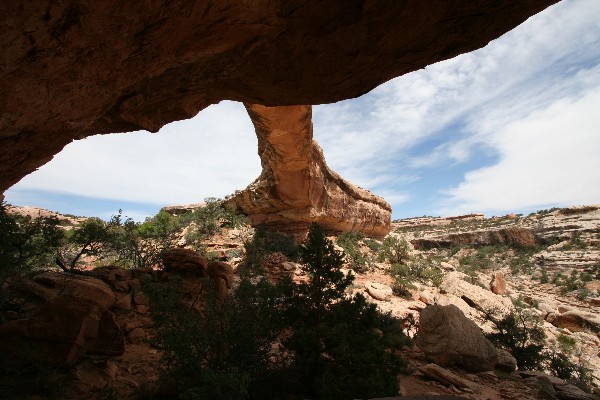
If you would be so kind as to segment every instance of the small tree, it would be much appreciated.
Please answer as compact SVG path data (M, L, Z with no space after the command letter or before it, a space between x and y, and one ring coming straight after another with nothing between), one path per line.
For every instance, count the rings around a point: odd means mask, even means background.
M405 238L400 239L396 236L388 235L384 240L379 251L379 261L383 262L387 261L392 264L398 264L405 263L410 257L410 250L409 245Z
M243 278L237 287L224 299L220 298L209 280L204 281L205 294L203 306L203 315L199 315L190 307L183 306L179 279L175 278L167 282L156 282L145 278L143 287L151 302L152 315L158 330L155 343L163 352L167 369L162 379L173 384L182 399L228 399L235 400L247 398L252 395L256 398L265 398L261 394L268 391L268 384L261 384L269 379L271 371L277 367L273 357L273 344L282 330L279 308L280 296L277 288L264 279L254 282Z
M299 377L311 394L323 399L345 399L358 397L365 398L398 394L398 387L396 375L403 363L394 353L386 350L380 335L381 315L373 304L368 304L363 296L346 297L346 290L353 281L352 275L344 275L340 269L343 264L343 254L335 250L333 243L325 237L323 230L320 226L313 224L304 243L299 247L304 270L309 277L309 281L301 283L295 288L288 310L292 331L285 345L293 354Z
M494 317L490 311L486 312L485 319L489 321L494 325L495 332L485 335L493 344L510 352L516 358L519 369L541 369L546 359L545 348L545 341L546 335L539 317L525 308L518 302L514 310L500 319Z
M59 251L56 260L57 265L66 272L75 272L82 257L87 256L92 256L98 259L107 255L107 251L112 241L112 234L110 224L98 218L89 218L84 221L75 229L68 233L67 238L68 245L65 250Z
M174 217L163 211L152 217L148 218L142 223L137 223L128 217L123 218L121 209L118 214L113 216L109 224L111 233L111 241L110 245L111 251L115 253L118 261L124 263L127 267L142 268L146 268L155 266L160 264L160 257L163 252L169 248L174 246L180 227L179 221Z
M416 257L403 264L393 264L390 270L390 274L394 279L393 289L396 294L403 297L410 297L409 290L417 288L413 283L418 282L438 286L442 283L443 277L443 270L430 259L420 257Z

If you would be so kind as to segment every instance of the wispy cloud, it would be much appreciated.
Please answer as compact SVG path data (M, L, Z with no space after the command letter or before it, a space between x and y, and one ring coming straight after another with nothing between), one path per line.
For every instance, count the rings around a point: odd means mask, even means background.
M448 196L438 211L442 214L468 212L475 210L498 214L518 209L542 207L547 204L562 205L600 203L600 167L599 163L600 141L600 87L576 100L560 99L544 110L533 112L527 117L514 122L495 132L490 138L500 153L500 161L496 164L472 171L466 174L464 181L457 186L443 192Z
M593 107L586 110L583 103L577 101L600 86L600 3L590 0L566 0L536 16L479 51L463 55L391 81L359 99L317 107L315 111L315 131L333 168L358 179L367 187L377 192L395 193L389 187L406 194L414 184L399 185L392 182L393 177L399 175L416 177L429 174L433 169L448 177L448 185L461 177L447 175L449 165L465 164L464 184L453 187L451 191L441 190L438 181L428 190L436 195L429 199L429 207L447 213L467 212L493 208L491 203L485 206L484 196L473 197L478 190L486 191L487 187L473 185L481 163L509 177L512 173L524 177L524 171L536 169L531 157L519 157L518 149L505 144L512 140L522 141L526 133L512 134L505 127L512 126L514 130L533 124L531 115L551 115L544 112L551 109L558 122L575 113L562 108L569 104L576 109L581 106L578 118L589 117L586 112L594 114ZM505 210L530 206L533 200L506 193L496 201L505 201ZM570 138L572 129L563 122L541 140L559 144L561 135ZM539 203L557 201L550 187L545 191L540 189L531 194ZM578 195L562 195L562 203L580 202L583 189L589 201L598 195L581 187ZM578 144L590 148L599 144L600 135L582 135ZM564 163L561 180L578 173L573 163ZM549 145L539 157L550 159L558 156ZM506 169L509 160L519 164L519 171ZM600 158L593 156L589 162L600 168ZM449 193L453 193L452 202L446 199Z

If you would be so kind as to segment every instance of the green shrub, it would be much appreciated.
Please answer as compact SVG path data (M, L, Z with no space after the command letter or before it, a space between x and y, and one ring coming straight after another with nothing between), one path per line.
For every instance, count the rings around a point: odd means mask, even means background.
M388 262L391 264L400 264L406 262L410 257L410 249L408 243L404 237L400 239L396 236L388 235L382 243L379 253L379 262Z
M410 295L409 290L417 287L413 284L416 282L438 286L443 282L443 271L432 259L423 257L416 257L404 264L393 264L390 270L390 274L394 279L394 283L392 288L396 294L402 297L406 297Z
M282 330L278 289L265 280L255 282L245 279L223 300L219 298L209 280L205 281L206 292L202 317L191 309L182 306L179 280L175 278L165 282L155 282L149 279L144 280L144 291L150 298L152 314L158 333L153 342L164 351L164 361L168 369L162 378L163 382L174 385L181 398L190 399L210 398L227 399L244 399L256 392L258 399L263 391L262 384L276 366L272 359L273 345Z
M556 339L552 341L552 346L546 350L547 360L547 367L551 374L567 381L579 387L585 391L590 393L590 387L593 380L592 370L582 356L582 352L578 349L576 339L567 335L561 334Z
M490 311L486 313L486 319L493 324L495 331L485 335L496 347L502 348L508 351L516 358L519 369L542 369L546 360L546 356L543 351L545 347L545 332L540 318L530 311L517 304L515 310L500 319L495 318Z
M541 272L540 279L540 283L544 284L549 282L549 277L546 269L544 267Z
M180 223L185 227L190 226L191 228L186 236L186 240L197 248L201 248L202 242L220 232L223 227L232 228L237 228L247 222L246 217L238 213L230 206L225 206L224 200L210 197L204 199L205 205L196 209L190 213L185 214L179 217Z
M357 232L342 232L337 238L336 243L341 247L342 247L350 264L350 268L358 272L365 272L368 268L368 257L360 250L361 242L365 237L363 233Z
M296 260L298 257L298 246L290 236L279 232L273 232L266 230L265 225L260 225L255 229L255 233L250 241L245 241L244 246L246 255L244 263L246 267L255 272L260 272L262 262L267 255L274 252L279 252L286 256L289 260Z
M60 226L58 219L54 217L38 217L34 218L9 214L5 203L0 203L0 286L10 276L16 273L25 273L55 263L56 252L64 243L65 238L64 231Z
M365 238L364 240L363 238L363 243L374 253L379 253L379 252L381 248L382 244L376 240L369 238Z

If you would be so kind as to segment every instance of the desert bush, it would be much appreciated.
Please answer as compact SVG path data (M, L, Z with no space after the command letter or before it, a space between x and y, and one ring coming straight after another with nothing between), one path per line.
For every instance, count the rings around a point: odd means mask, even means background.
M581 281L579 273L577 270L572 270L570 275L566 276L561 274L558 279L554 282L560 289L560 291L563 295L569 293L580 290L585 287L585 282Z
M531 260L532 251L520 251L516 253L516 257L512 258L510 262L511 274L516 275L520 273L529 274L533 273L535 269L535 264Z
M381 248L382 244L378 241L371 238L365 238L364 240L363 238L363 243L374 253L378 254Z
M229 206L225 206L224 200L211 197L204 199L205 205L196 209L190 213L185 214L179 217L180 222L184 227L190 227L185 239L197 247L205 240L220 232L223 227L232 228L238 228L247 222L245 216L236 212L236 210Z
M394 283L392 288L396 294L405 297L410 294L409 289L416 289L415 282L438 286L442 283L443 277L443 271L432 259L423 257L416 257L404 264L393 264L390 270L390 274L394 279Z
M162 378L163 384L174 386L181 399L201 399L208 398L229 399L260 398L265 391L265 384L276 365L273 356L273 345L282 328L277 288L264 279L254 283L245 278L224 300L219 298L209 280L205 281L206 294L203 307L203 315L199 315L190 308L182 306L179 280L175 278L165 282L156 282L149 279L144 280L144 291L150 297L152 314L158 333L153 342L164 351L164 361L167 368Z
M357 232L342 232L337 238L336 243L343 248L346 257L350 264L350 268L358 272L365 272L368 268L368 258L361 250L361 241L365 238L364 234Z
M544 268L542 268L540 275L540 283L544 284L549 282L549 277L546 269Z
M567 381L577 386L586 392L590 392L590 388L593 380L592 372L589 363L585 360L581 351L577 346L577 342L575 338L560 333L557 339L552 341L551 346L546 349L545 352L547 358L546 365L551 374Z
M265 225L261 225L256 228L251 240L245 241L244 246L246 255L244 265L254 272L260 272L262 262L267 255L271 253L277 252L281 253L291 260L296 260L298 257L298 246L291 236L278 232L273 232L266 230Z
M400 264L406 262L410 257L410 248L408 243L403 236L401 239L396 236L388 235L383 241L379 253L379 262L388 262L392 264Z
M544 352L546 335L540 318L530 310L525 308L522 303L516 302L514 311L499 319L493 316L492 312L485 312L485 319L493 324L494 328L494 332L485 335L496 347L502 348L508 351L516 358L519 369L543 369L546 360L546 356Z

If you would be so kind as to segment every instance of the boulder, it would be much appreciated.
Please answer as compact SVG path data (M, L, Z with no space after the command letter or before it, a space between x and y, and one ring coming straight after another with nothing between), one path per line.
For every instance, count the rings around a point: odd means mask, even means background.
M435 298L429 291L425 290L419 292L419 300L425 304L428 305L434 304L435 302Z
M458 307L451 305L446 306L430 305L423 309L420 314L420 323L415 342L430 360L441 366L460 365L469 370L475 372L493 370L498 361L498 354L496 349L485 337L477 325L472 321L465 317Z
M142 343L142 342L145 338L145 332L143 328L139 327L133 329L128 333L127 338L127 342L131 344L137 344Z
M176 248L172 248L163 253L162 258L165 272L175 273L177 274L195 276L205 276L208 265L208 259L204 256L190 249Z
M498 369L509 372L513 372L517 370L517 361L514 356L507 351L503 349L497 349L498 355L498 361L495 368Z
M540 399L549 400L557 400L556 391L550 380L545 377L530 377L522 380L525 385L535 390L537 395Z
M520 375L524 378L524 382L530 383L536 380L538 381L540 386L543 387L543 392L551 394L553 392L547 388L548 382L551 384L557 399L563 400L598 400L596 396L589 394L577 387L557 377L538 371L521 371Z
M368 294L373 298L377 300L384 301L389 301L393 295L392 288L386 285L380 283L372 282L365 282L365 288Z
M95 277L48 271L35 276L30 284L29 288L47 301L51 301L62 294L69 294L80 299L88 301L107 309L112 308L116 301L116 296L111 287L101 280Z
M220 279L224 281L226 285L226 288L231 288L233 283L233 269L230 264L220 261L212 261L208 263L207 272L208 276L214 279Z
M447 274L439 288L441 293L446 294L450 294L461 298L472 307L481 310L499 315L508 313L513 307L512 302L507 298L493 293L479 286L467 282L462 278L466 275L455 271Z

